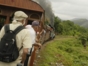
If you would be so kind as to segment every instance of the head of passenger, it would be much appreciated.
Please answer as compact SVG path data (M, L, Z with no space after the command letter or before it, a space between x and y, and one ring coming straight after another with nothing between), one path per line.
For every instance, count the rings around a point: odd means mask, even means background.
M33 29L37 32L38 30L39 22L37 21L33 21L32 24Z
M21 25L25 25L26 21L28 17L27 14L22 11L16 11L14 14L12 23L16 24L17 23L19 22L23 24Z

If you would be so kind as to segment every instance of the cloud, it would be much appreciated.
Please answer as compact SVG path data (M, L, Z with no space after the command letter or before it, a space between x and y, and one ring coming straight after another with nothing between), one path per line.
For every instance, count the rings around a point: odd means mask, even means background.
M59 17L65 20L68 20L69 17L70 20L74 18L77 18L69 15L68 15L55 13L56 16L61 16Z
M88 4L88 0L50 0L52 4L52 6L53 10L56 16L57 14L59 18L60 17L62 19L67 19L80 18L87 18L88 20L88 6L87 8Z

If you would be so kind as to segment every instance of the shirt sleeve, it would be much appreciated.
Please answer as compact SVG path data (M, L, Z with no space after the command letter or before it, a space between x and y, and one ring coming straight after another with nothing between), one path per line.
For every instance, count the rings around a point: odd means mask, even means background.
M23 40L23 48L31 48L32 46L32 42L31 37L29 32L27 32Z

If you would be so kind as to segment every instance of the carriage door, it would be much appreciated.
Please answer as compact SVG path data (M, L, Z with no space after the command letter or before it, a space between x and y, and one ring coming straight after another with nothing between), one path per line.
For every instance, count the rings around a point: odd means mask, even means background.
M5 23L6 17L7 16L4 16L0 15L0 31L1 29Z

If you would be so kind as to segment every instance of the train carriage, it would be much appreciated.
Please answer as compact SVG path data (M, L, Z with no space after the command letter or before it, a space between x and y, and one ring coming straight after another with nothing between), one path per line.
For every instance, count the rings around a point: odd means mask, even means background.
M33 20L37 20L40 21L41 23L44 23L44 21L45 19L44 19L44 13L45 12L44 9L40 5L33 1L32 0L0 0L0 19L3 18L5 19L4 23L2 24L3 25L3 24L8 24L10 22L11 17L13 15L14 12L18 10L21 10L24 11L25 13L28 14L28 20L26 24L31 24L31 23ZM1 21L1 20L0 21Z

